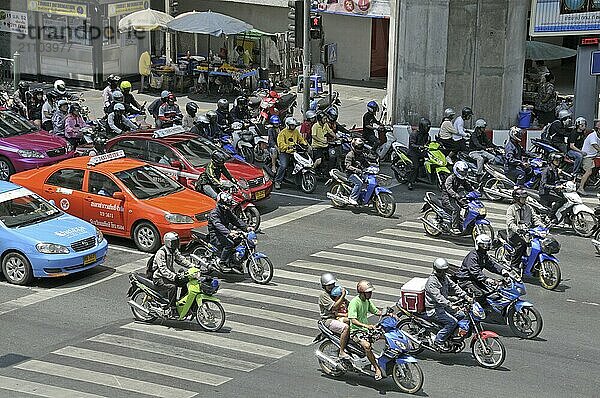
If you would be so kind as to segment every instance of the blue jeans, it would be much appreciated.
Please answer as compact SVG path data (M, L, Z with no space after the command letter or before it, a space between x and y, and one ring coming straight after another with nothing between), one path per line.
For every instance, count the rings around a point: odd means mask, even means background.
M452 311L444 308L434 308L434 314L430 317L434 320L442 324L443 326L441 330L436 334L435 342L440 344L444 343L449 336L455 329L460 319L464 318L465 314L460 311L452 314L448 311Z
M567 156L574 160L573 173L577 173L581 170L581 166L583 161L583 156L580 152L572 150L567 151Z
M288 166L290 162L291 154L285 153L279 153L279 167L276 174L275 178L275 182L280 183L282 182L285 176L285 173Z
M350 195L350 199L356 200L357 202L359 197L363 182L361 178L358 175L354 174L350 174L348 178L349 182L353 183L354 185Z

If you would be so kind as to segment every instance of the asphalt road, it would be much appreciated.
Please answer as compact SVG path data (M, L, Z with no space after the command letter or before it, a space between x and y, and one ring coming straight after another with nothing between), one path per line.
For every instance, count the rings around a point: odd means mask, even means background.
M234 277L227 279L219 292L228 318L221 333L205 333L195 324L167 322L148 325L134 322L125 297L128 286L127 273L143 268L147 255L137 252L130 241L109 238L110 249L105 266L68 278L36 281L31 288L17 288L0 281L0 397L193 397L316 397L401 396L390 379L378 382L361 375L346 375L337 379L323 375L318 366L311 341L316 334L318 279L322 272L332 270L353 296L356 281L365 275L375 284L374 302L381 307L397 300L401 284L414 276L427 276L433 258L444 255L456 264L471 246L469 239L426 238L417 220L425 186L411 192L391 184L398 203L395 218L385 220L368 211L330 208L321 185L314 195L304 195L288 185L259 206L265 225L259 237L259 249L269 255L275 265L275 277L270 285L262 287ZM545 291L534 281L527 284L527 297L543 314L544 328L538 339L531 341L513 337L508 327L489 325L489 329L500 333L508 354L500 370L486 370L477 366L468 349L457 355L420 354L418 358L426 379L421 396L444 397L448 394L483 397L511 396L516 397L597 397L600 374L600 343L597 330L600 317L599 260L588 240L560 233L563 281L556 291ZM497 230L503 227L506 204L489 204L488 213Z

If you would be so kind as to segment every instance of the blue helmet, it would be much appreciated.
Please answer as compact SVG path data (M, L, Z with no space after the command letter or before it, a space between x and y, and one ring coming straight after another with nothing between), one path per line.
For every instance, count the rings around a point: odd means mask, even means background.
M367 105L367 109L372 112L377 112L379 109L379 107L376 101L370 101Z
M342 294L342 289L340 286L336 286L331 290L330 295L333 297L340 297Z
M274 115L270 117L269 122L274 125L279 125L281 124L281 120L280 119L277 115Z

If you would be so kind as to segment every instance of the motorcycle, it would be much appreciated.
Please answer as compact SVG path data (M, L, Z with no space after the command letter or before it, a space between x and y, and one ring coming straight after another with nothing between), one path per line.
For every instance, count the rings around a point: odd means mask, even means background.
M374 206L377 212L383 217L387 218L392 217L395 212L396 207L396 203L392 193L388 188L380 186L379 179L385 180L392 177L379 173L379 166L373 165L366 168L363 172L363 183L366 184L361 190L357 201L360 207ZM330 170L330 179L326 182L326 186L330 186L327 196L334 207L342 208L350 204L349 197L354 185L348 178L346 174L337 169Z
M93 156L105 153L105 144L110 138L106 132L106 125L101 120L89 121L87 122L87 126L81 129L82 136L79 143L75 149L77 156Z
M266 254L256 251L257 237L256 233L252 231L245 233L238 231L234 241L237 245L230 261L230 266L242 270L246 269L251 279L258 284L268 284L271 280L273 276L273 264ZM198 264L204 264L207 268L207 273L210 274L217 272L222 274L232 272L222 268L219 264L219 258L222 251L210 243L210 238L207 232L202 228L196 228L191 231L193 237L184 250L190 253L191 261Z
M464 236L471 235L474 239L481 234L488 234L493 240L494 234L494 230L489 220L486 219L487 211L485 206L481 201L481 195L476 191L466 194L467 206L461 210L462 230L458 235L451 232L452 226L452 216L449 210L445 208L440 198L436 196L432 191L425 194L424 201L421 211L423 215L420 219L427 235L435 237L444 233L456 236Z
M380 355L376 355L376 359L384 377L392 377L393 381L402 392L414 394L421 390L424 380L422 371L415 358L406 354L413 346L414 338L398 328L398 320L387 314L382 316L374 329L364 333L365 339L373 344L376 340L385 339L385 346ZM362 347L350 339L346 351L350 356L349 360L337 358L340 344L340 337L327 328L323 321L318 321L319 335L315 338L314 343L321 343L315 353L322 371L329 376L338 377L351 372L367 375L373 377L374 373Z
M396 180L400 183L404 183L408 181L408 176L413 167L419 167L419 176L427 176L424 178L418 178L418 181L430 184L436 184L440 190L447 176L451 173L445 156L440 149L440 144L437 142L431 142L424 147L427 151L427 155L422 165L414 165L408 155L408 148L404 145L397 142L393 142L392 147L393 151L391 155L391 167L394 173Z
M563 152L549 141L545 140L541 138L538 139L534 138L531 140L532 148L532 152L536 154L541 158L547 161L549 153L558 153ZM574 160L566 156L562 159L559 169L565 174L567 179L573 179L574 177L571 173L567 173L567 171L572 171L574 164Z
M308 147L300 144L295 144L295 150L292 155L292 161L286 172L286 180L299 186L303 192L308 194L313 193L316 188L316 174L314 168L314 163L312 158L308 151ZM274 174L270 166L271 164L271 154L266 154L264 165L263 169L273 178Z
M486 163L484 167L485 174L481 182L481 189L488 200L497 201L504 199L512 200L512 194L516 182L507 177L503 167ZM531 196L538 197L537 192L543 171L547 163L542 158L535 158L528 161L532 171L531 178L522 185Z
M539 226L528 230L524 234L524 238L528 243L528 249L529 253L522 257L521 276L532 277L538 277L542 286L546 289L551 290L555 289L560 284L561 278L561 272L558 259L554 255L559 253L560 249L560 244L553 236L549 234L549 229L544 227ZM510 258L514 250L509 243L506 230L501 230L498 234L495 253L495 258L500 261L510 265Z
M393 144L397 144L403 138L399 135L400 129L394 130L393 126L389 125L380 125L377 129L381 136L382 132L385 136L385 140L375 151L380 160L389 159L392 152L389 151L393 149ZM400 126L406 129L411 129L411 126Z
M246 162L246 159L238 153L233 143L233 139L231 135L226 134L222 134L220 137L215 139L214 143L222 148L225 153L238 160Z
M244 221L248 227L258 230L261 222L261 216L259 211L251 201L251 194L248 182L244 179L238 179L236 185L228 181L222 181L222 184L227 191L232 195L236 203L231 209L235 215Z
M241 155L247 163L254 163L254 134L241 122L234 122L231 126L231 131L232 145L237 153Z
M597 254L599 254L600 256L600 223L596 225L594 239L592 240L592 244L593 244L596 250ZM600 219L600 206L599 206L595 208L595 214L597 219ZM600 194L597 194L598 199L600 199Z
M187 293L176 302L177 315L173 316L167 299L160 294L151 280L139 274L134 273L130 274L129 279L131 285L127 294L130 299L128 303L136 320L144 322L152 322L157 319L168 320L190 321L195 318L199 325L205 330L215 332L221 329L225 321L225 312L218 298L214 297L219 288L219 281L215 278L202 276L200 269L192 267L186 271L187 277Z
M593 210L583 202L580 196L576 191L577 187L573 181L567 181L559 190L566 200L565 204L558 209L555 216L558 220L558 226L562 223L573 228L574 232L583 237L588 237L592 236L598 223L598 219ZM551 209L541 204L536 198L532 198L529 202L539 214L544 214L549 218Z
M415 337L418 341L408 353L415 355L426 349L440 353L459 353L465 348L466 344L465 340L472 336L470 344L472 355L480 366L489 369L499 368L505 360L506 352L504 345L495 332L484 330L481 325L486 316L485 310L476 301L472 304L461 302L457 304L458 308L464 312L465 318L458 321L457 326L450 337L444 342L444 348L439 348L434 344L434 340L441 326L424 313L411 312L404 308L399 303L397 307L407 317L399 322L399 329Z

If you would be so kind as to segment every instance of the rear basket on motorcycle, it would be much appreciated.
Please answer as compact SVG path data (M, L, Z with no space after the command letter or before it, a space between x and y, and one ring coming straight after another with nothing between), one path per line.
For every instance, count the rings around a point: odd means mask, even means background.
M425 285L428 279L424 278L414 277L404 284L401 288L401 294L400 303L401 307L411 312L425 312Z
M550 236L544 238L541 243L541 247L544 252L548 254L555 254L559 253L561 247L559 242L554 237Z

